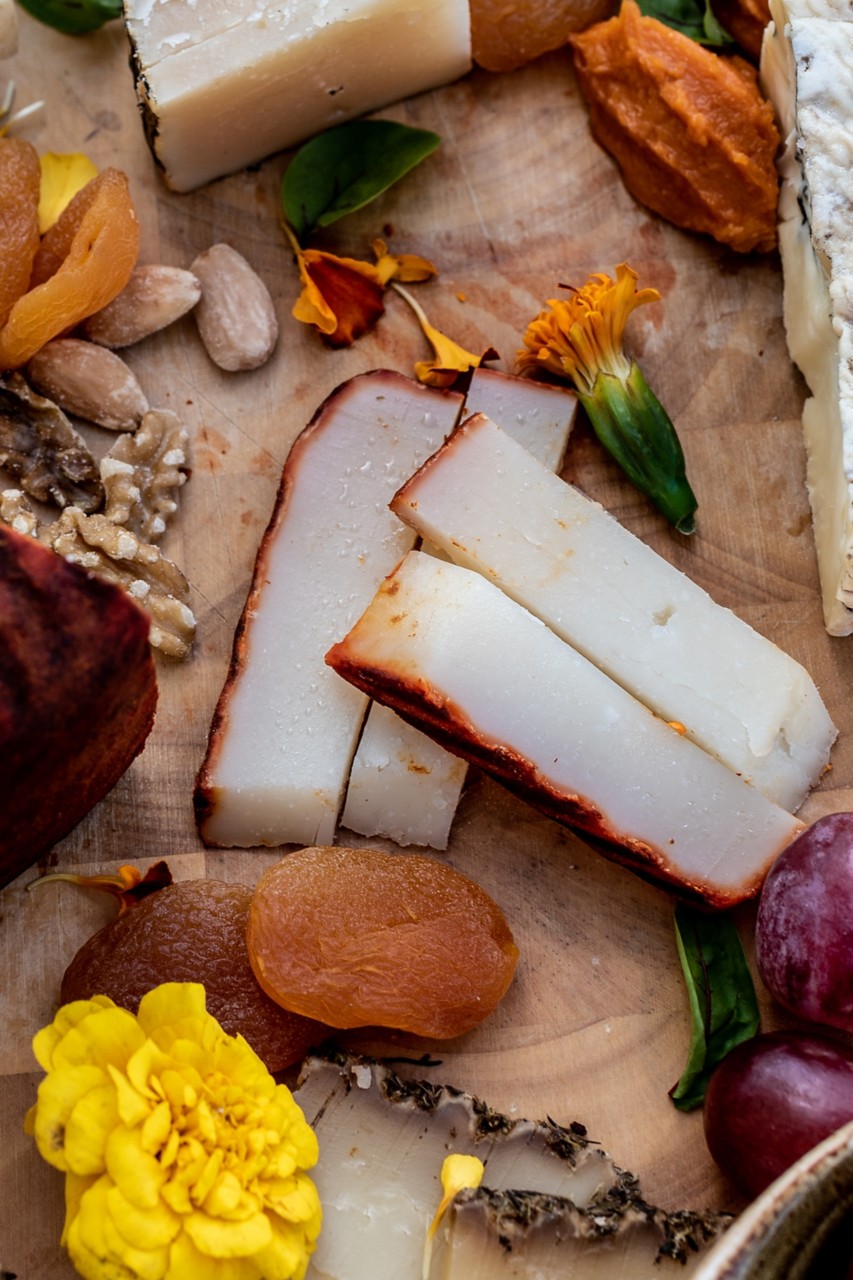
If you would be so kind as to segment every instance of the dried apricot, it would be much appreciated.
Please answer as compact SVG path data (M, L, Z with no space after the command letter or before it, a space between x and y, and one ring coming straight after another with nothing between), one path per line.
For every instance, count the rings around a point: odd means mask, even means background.
M488 71L507 71L520 67L545 53L565 45L570 35L609 15L615 7L615 0L539 0L535 3L508 3L504 0L471 0L470 6L473 60Z
M5 137L0 139L0 325L4 322L14 304L28 289L35 254L39 246L38 206L40 183L40 167L37 153L30 143L19 139Z
M252 897L247 938L250 962L262 987L286 1008L343 1029L369 1025L395 1028L434 1038L451 1038L472 1029L500 1002L512 979L519 954L501 909L478 885L446 864L420 854L392 854L370 849L315 847L293 852L263 874Z
M105 993L118 1004L135 1012L143 994L165 981L203 982L207 996L207 1007L229 1034L242 1034L272 1072L302 1059L309 1047L318 1045L329 1035L329 1028L315 1021L286 1012L260 989L249 964L245 938L252 889L215 880L197 880L168 885L142 900L93 935L74 956L62 980L61 1003Z
M46 342L69 329L110 302L126 286L137 258L139 247L139 227L125 175L116 169L105 169L79 192L44 238L34 260L31 288L15 302L0 333L0 370L17 368L31 358Z

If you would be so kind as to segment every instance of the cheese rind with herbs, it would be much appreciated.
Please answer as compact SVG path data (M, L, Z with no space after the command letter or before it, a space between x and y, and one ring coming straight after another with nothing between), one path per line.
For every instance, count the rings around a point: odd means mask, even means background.
M848 0L771 0L772 21L765 34L761 63L762 84L774 104L785 146L780 159L779 244L784 274L784 315L789 351L808 382L811 395L804 406L803 425L807 451L807 486L811 503L825 623L829 634L841 636L853 633L853 8Z
M139 101L150 144L172 190L187 191L267 157L335 124L459 78L471 68L468 0L254 0L205 0L203 7L192 0L125 0L125 14Z

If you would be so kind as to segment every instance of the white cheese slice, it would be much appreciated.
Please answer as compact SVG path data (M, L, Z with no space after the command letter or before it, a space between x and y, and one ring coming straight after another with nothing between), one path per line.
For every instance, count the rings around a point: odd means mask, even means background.
M468 0L203 0L125 0L125 14L138 95L147 135L170 188L186 192L293 145L330 126L462 76L471 68Z
M421 724L429 733L479 765L551 817L608 841L608 856L716 907L728 906L756 894L771 862L803 825L663 721L492 583L474 572L413 550L385 582L350 633L330 650L327 659L347 680Z
M341 820L344 826L366 836L386 835L401 845L417 844L445 850L467 773L467 765L380 704L371 705L353 763ZM466 410L484 413L497 422L544 465L556 472L562 464L577 409L577 397L566 389L522 379L501 371L479 368L473 374L466 397Z
M853 632L853 287L853 11L848 0L770 0L773 19L765 34L761 63L762 84L774 104L784 142L780 161L779 242L784 274L784 318L791 355L804 374L812 394L804 407L803 422L807 453L807 483L812 509L825 623L830 635L847 635Z
M782 807L796 810L826 767L836 732L811 677L801 666L620 525L605 510L549 471L485 416L477 414L460 427L438 453L403 488L391 505L400 517L458 562L496 583L664 720L683 724L687 736Z
M236 635L230 672L216 709L206 755L197 781L195 801L201 835L207 844L245 847L291 843L331 845L355 746L368 700L336 676L323 662L325 651L356 619L384 577L413 544L415 535L390 512L388 503L397 486L438 447L455 425L463 397L426 388L397 373L377 371L344 382L328 399L295 442L285 464L275 510L259 551L252 585Z

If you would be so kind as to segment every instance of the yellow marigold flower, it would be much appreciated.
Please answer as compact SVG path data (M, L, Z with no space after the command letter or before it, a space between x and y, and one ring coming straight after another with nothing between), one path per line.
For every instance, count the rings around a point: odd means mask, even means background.
M490 347L479 356L468 351L430 324L425 313L417 301L400 285L395 283L391 286L402 296L414 312L425 335L433 348L434 356L433 360L416 362L414 369L419 382L438 388L450 387L461 374L479 367L484 361L497 358L497 353Z
M523 376L545 371L572 381L599 440L625 472L629 479L656 504L681 533L694 532L697 502L686 477L684 454L670 418L647 384L636 362L628 359L622 348L624 330L630 314L642 304L661 300L657 289L637 289L637 273L624 263L617 267L615 281L605 273L592 275L581 289L571 287L568 298L550 300L547 307L528 326L524 335L525 349L518 353L517 369Z
M98 172L97 168L88 157L80 153L60 154L50 152L40 155L41 182L38 212L40 233L44 234L57 220L71 200Z
M206 1009L202 985L173 983L160 986L143 997L136 1017L102 996L65 1005L33 1041L35 1055L47 1074L25 1123L45 1160L66 1173L66 1216L62 1242L84 1280L299 1280L304 1276L321 1225L321 1208L316 1188L306 1172L318 1159L317 1139L287 1088L277 1083L243 1038L227 1036Z

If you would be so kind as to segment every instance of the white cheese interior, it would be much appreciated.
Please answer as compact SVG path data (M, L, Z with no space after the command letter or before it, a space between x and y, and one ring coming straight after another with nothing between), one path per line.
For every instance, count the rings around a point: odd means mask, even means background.
M775 107L784 142L780 165L779 241L784 273L784 318L791 355L804 374L812 394L804 408L803 421L807 452L807 484L812 508L825 623L831 635L853 633L853 338L853 10L847 0L771 0L772 21L765 34L761 64L762 82Z
M458 78L471 68L468 0L214 0L125 0L125 17L137 71L137 88L155 153L173 190L187 191L293 145L334 124Z
M658 715L683 725L688 737L785 809L797 809L826 766L835 731L811 678L804 669L621 526L604 509L549 472L496 425L483 416L470 419L394 501L394 510L420 533L437 543L454 561L487 576Z
M344 826L366 836L386 835L402 845L417 844L439 849L447 848L450 830L467 773L467 765L380 704L371 705L353 763L341 821ZM495 370L480 368L474 371L466 398L467 412L482 412L503 425L507 432L552 471L560 469L576 414L577 400L573 393Z
M437 447L454 426L462 397L432 391L396 374L378 372L353 379L331 398L320 416L296 442L286 465L286 497L262 547L253 586L244 615L246 653L236 678L219 703L225 722L213 733L214 747L200 779L213 800L213 810L201 828L206 843L228 846L331 843L367 700L326 666L322 655L359 615L382 580L414 541L414 535L389 511L388 502L396 488Z
M451 730L455 723L477 738L479 753L523 758L528 782L534 771L543 794L584 798L605 816L607 827L621 842L640 842L649 847L648 869L692 888L717 904L734 902L756 891L770 862L801 828L797 821L647 709L577 651L481 575L412 550L379 592L340 647L354 668L378 671L391 697L399 686L411 691L411 706L441 707Z

